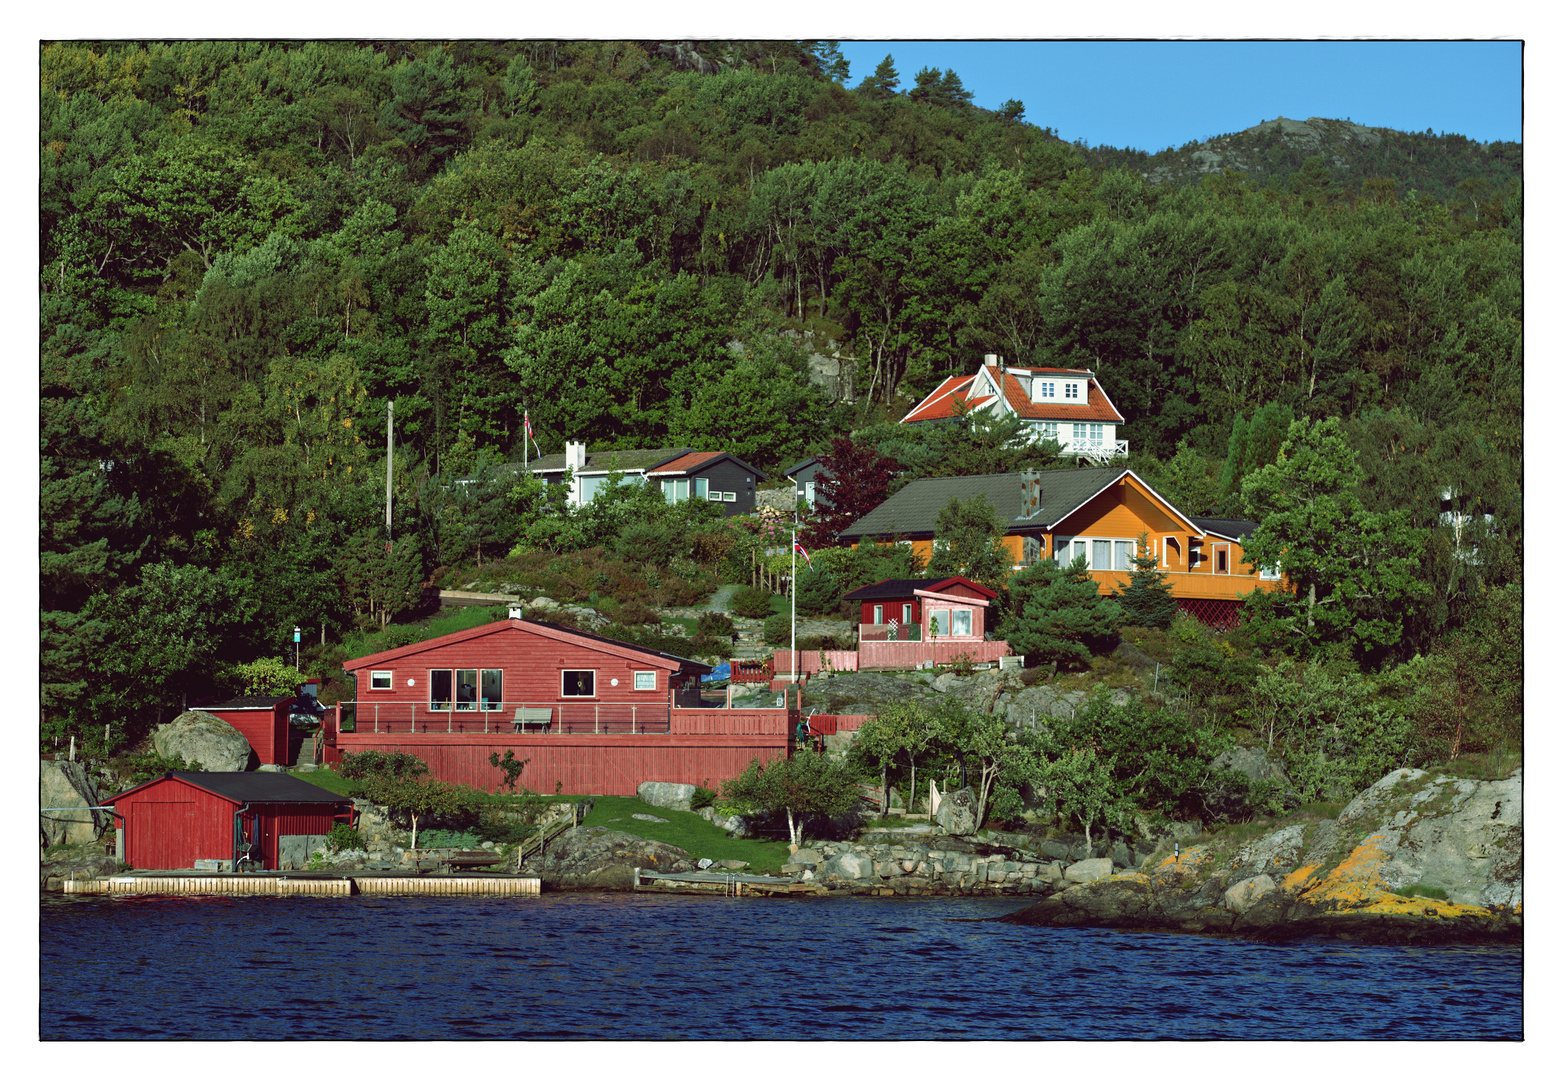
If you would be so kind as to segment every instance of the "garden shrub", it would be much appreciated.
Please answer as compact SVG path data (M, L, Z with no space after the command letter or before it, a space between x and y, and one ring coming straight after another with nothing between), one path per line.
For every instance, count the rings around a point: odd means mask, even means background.
M731 609L737 614L743 617L761 619L765 618L771 614L771 604L772 594L765 590L752 587L742 587L736 591L731 602Z
M764 622L763 635L766 642L772 644L786 644L791 640L792 620L789 614L778 613L767 617Z
M696 628L697 636L707 636L714 637L729 636L735 631L735 626L731 618L725 614L718 612L706 612L699 615L696 622Z
M343 822L336 822L327 836L327 843L333 853L348 850L365 850L366 846L364 840L357 829Z
M697 810L714 805L717 798L717 792L703 786L697 786L691 798L691 810Z

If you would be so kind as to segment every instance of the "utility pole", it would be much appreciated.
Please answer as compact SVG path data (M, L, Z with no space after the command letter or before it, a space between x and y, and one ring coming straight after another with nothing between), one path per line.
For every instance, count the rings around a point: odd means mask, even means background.
M394 401L387 401L387 433L386 498L385 520L387 531L387 552L389 552L392 535L392 489L393 467L393 431Z

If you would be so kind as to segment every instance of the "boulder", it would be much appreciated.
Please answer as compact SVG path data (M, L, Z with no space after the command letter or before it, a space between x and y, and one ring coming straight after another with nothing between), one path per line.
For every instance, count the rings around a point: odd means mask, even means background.
M831 857L817 867L816 876L822 879L837 877L850 881L866 879L872 876L874 871L874 860L868 856L845 852Z
M634 868L661 873L686 873L696 869L696 858L687 851L667 844L646 840L603 827L581 827L566 832L548 843L543 854L530 857L525 864L526 873L535 873L544 881L558 889L632 889Z
M937 816L937 823L948 833L954 835L971 835L977 831L976 809L977 797L970 787L943 795Z
M1108 854L1114 865L1126 868L1133 866L1133 857L1125 843L1120 839L1113 843Z
M246 771L254 754L248 740L231 725L210 713L194 710L181 714L168 724L161 725L153 734L153 744L158 753L166 757L180 757L191 766L214 772L233 772Z
M102 796L97 785L81 763L66 761L40 761L40 808L83 808L59 810L40 810L41 845L46 848L55 844L86 844L99 839L112 825L112 816L106 811L85 809L102 804Z
M695 791L695 784L652 781L643 781L637 787L637 796L648 805L664 809L691 812L691 801Z
M1065 869L1063 876L1066 881L1077 883L1086 883L1111 877L1113 873L1113 864L1111 859L1103 858L1081 860L1073 863Z
M635 813L630 816L634 819L654 823L667 823L669 819L664 818L649 814Z
M1261 897L1276 890L1276 882L1267 874L1261 874L1238 882L1227 889L1223 896L1223 907L1237 915L1245 914Z

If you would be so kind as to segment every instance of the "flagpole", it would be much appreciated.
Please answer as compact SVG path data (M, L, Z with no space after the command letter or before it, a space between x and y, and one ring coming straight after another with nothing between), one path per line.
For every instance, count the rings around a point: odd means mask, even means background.
M796 565L797 545L796 511L795 520L792 532L791 572L791 640L790 644L792 653L791 666L792 681L795 685L799 680L798 661L796 646Z

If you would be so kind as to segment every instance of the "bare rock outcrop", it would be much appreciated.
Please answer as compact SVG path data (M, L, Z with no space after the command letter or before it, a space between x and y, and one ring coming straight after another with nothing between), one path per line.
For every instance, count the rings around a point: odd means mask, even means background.
M535 873L547 884L559 889L628 889L632 887L635 868L663 873L687 873L696 869L696 857L682 849L602 827L584 827L568 831L549 843L542 854L528 859L521 869L525 873Z

